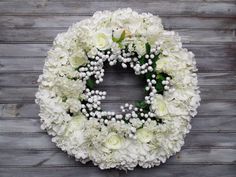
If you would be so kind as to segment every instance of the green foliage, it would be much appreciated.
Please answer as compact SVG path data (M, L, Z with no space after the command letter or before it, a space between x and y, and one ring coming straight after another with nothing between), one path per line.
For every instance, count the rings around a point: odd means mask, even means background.
M117 43L121 43L125 38L125 31L123 31L120 37L121 38L114 38L116 37L112 36L112 41Z
M93 89L95 85L95 80L90 78L89 78L86 83L86 84L88 88Z
M146 53L149 54L150 54L151 48L150 44L148 43L145 44L146 49Z
M155 87L157 91L157 93L162 94L163 94L164 90L164 87L162 83L158 81Z
M136 107L138 108L145 109L149 109L149 104L148 104L143 100L139 100L141 101L137 101L135 104Z
M157 93L162 94L163 94L164 90L164 84L163 86L162 81L166 80L166 77L170 76L169 75L165 73L158 73L156 77L157 83L155 87L157 91Z
M144 63L148 60L145 59L145 55L144 55L139 59L140 65L146 64Z

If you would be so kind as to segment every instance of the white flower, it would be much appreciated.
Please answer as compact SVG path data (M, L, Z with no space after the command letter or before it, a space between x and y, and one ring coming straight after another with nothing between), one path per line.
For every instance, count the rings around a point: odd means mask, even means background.
M85 116L81 113L79 113L79 114L73 117L72 118L69 123L67 127L65 132L65 136L67 136L71 133L72 133L77 130L81 130L84 126L85 121L87 120Z
M137 53L138 53L138 55L142 56L146 53L146 49L145 45L147 41L140 39L138 39L134 41L135 48Z
M188 115L188 109L186 105L182 102L170 96L170 98L165 97L159 94L158 94L154 97L154 101L152 105L152 109L154 110L157 115L158 116L164 119L166 118L168 119L171 117L173 117L181 115Z
M96 47L94 47L87 53L88 57L92 58L93 57L96 55L97 55L98 51Z
M126 9L120 10L119 10L114 13L113 14L111 20L111 24L114 26L122 27L128 31L132 32L131 33L131 34L135 34L136 30L138 30L140 27L142 23L142 19L137 12L133 11L129 8Z
M113 132L109 134L108 134L106 138L105 139L104 143L105 147L107 147L109 149L119 149L121 148L124 141L123 137L122 137L117 134Z
M165 101L163 96L158 94L158 95L155 96L153 105L152 106L155 111L156 112L158 116L163 116L168 114L168 110L167 108L166 101Z
M88 59L84 51L80 49L76 50L69 58L69 61L72 67L76 68L80 66L85 65L87 62L88 64Z
M173 57L170 57L162 56L157 60L156 65L156 71L161 72L165 72L171 75L173 75L178 71L180 71L186 69L187 67L186 63L184 61L180 61Z
M112 40L112 31L110 29L104 30L106 29L98 31L94 34L93 40L94 38L94 46L99 49L101 50L105 50L111 48Z
M149 142L153 139L154 135L152 131L147 129L148 128L140 128L142 129L138 129L136 133L137 137L138 140L144 143L145 143Z
M78 99L70 98L66 100L66 106L67 104L69 111L70 109L70 112L74 113L78 112L81 108L81 103Z

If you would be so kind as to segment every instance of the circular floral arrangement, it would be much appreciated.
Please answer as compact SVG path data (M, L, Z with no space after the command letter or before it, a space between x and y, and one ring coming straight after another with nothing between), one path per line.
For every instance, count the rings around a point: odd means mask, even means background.
M199 91L197 85L196 64L193 53L183 48L179 37L174 31L164 31L160 18L149 13L140 14L128 8L112 12L108 11L96 12L91 18L79 22L70 27L68 31L57 36L48 55L42 74L39 78L40 85L36 97L36 103L40 105L41 127L53 136L52 140L57 146L83 163L91 160L102 169L115 168L131 170L138 165L145 168L153 167L165 162L167 158L179 151L184 143L184 138L191 128L190 119L197 113L196 109L199 105L200 100ZM94 85L98 84L103 81L104 71L103 67L106 62L110 65L120 64L124 68L132 68L136 75L146 78L145 87L146 96L144 100L139 101L134 105L127 103L120 108L122 113L118 114L112 111L104 111L101 107L101 101L105 99L106 91L94 90Z

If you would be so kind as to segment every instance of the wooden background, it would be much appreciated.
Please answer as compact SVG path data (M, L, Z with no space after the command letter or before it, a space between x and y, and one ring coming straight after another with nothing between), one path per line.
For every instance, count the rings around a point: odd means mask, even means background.
M75 177L195 177L236 177L236 46L236 38L235 34L236 24L236 0L179 0L178 2L170 0L157 1L151 0L119 0L115 1L107 0L20 0L0 0L0 126L0 177L62 177L66 176ZM120 7L130 7L140 12L149 12L160 15L166 28L176 30L183 38L184 46L193 51L196 55L197 64L199 69L199 82L201 89L202 100L198 115L192 122L192 131L186 138L186 142L180 153L168 160L166 164L150 169L137 168L131 172L127 172L116 170L100 170L91 164L83 165L70 158L64 153L56 148L54 144L50 142L50 138L44 131L40 130L40 126L38 114L39 109L34 102L34 96L37 89L37 79L42 69L47 50L49 49L56 34L66 30L68 26L74 22L84 19L91 15L96 11L105 9L114 10ZM100 86L103 90L108 90L108 98L103 105L105 109L117 109L121 103L130 102L143 97L142 81L129 71L122 70L118 67L113 68L107 68L104 82Z

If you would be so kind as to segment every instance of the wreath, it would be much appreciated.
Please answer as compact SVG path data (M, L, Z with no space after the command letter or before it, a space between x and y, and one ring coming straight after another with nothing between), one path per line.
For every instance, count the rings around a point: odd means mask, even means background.
M129 8L127 9L120 9L113 12L109 11L96 12L92 17L74 24L65 32L57 35L49 52L44 66L43 73L39 78L39 89L36 95L36 103L40 105L41 128L46 130L58 147L83 163L91 161L102 169L115 168L131 170L138 165L144 168L149 168L164 163L166 159L178 152L184 143L184 138L191 128L190 121L195 114L200 101L199 90L197 85L196 64L193 53L182 47L180 37L174 31L164 31L160 18L149 13L139 14ZM135 105L127 103L120 108L122 113L118 114L112 111L104 111L101 107L101 101L105 99L106 91L94 90L95 85L103 81L105 61L111 65L119 64L124 68L132 68L135 74L145 78L145 100L138 101Z

